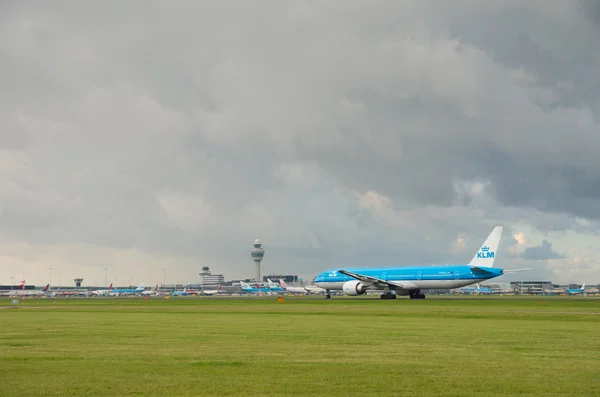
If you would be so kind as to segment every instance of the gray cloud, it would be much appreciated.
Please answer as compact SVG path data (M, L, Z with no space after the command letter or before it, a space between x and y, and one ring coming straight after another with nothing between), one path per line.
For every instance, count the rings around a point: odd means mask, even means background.
M511 230L524 223L542 232L571 231L588 235L598 233L600 175L598 122L600 111L600 44L593 2L475 2L465 0L451 3L379 1L368 7L357 1L291 4L267 2L207 2L201 8L195 3L106 2L92 6L66 1L47 4L5 3L0 14L0 191L3 211L0 234L5 237L11 273L23 271L35 278L35 268L14 245L45 252L38 263L64 263L65 271L86 272L86 267L112 260L119 271L159 278L167 262L173 277L194 278L201 263L220 268L232 277L252 274L247 247L258 235L268 246L264 269L312 274L323 268L337 265L438 263L468 261L494 224L503 223ZM464 251L451 252L450 247L460 233L466 234ZM506 267L519 266L517 258L507 256ZM90 257L91 246L107 250L95 253L102 261ZM516 245L508 235L504 247Z
M548 242L547 240L543 240L541 244L537 246L533 247L529 247L520 255L522 259L531 260L542 260L559 259L566 258L568 255L558 253L552 250L552 243Z

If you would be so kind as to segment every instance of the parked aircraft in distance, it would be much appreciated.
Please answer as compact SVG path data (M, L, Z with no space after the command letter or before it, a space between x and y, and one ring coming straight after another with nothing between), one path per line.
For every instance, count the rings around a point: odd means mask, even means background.
M282 292L286 290L282 285L278 285L271 280L272 279L267 279L267 286L270 290L272 292Z
M270 293L272 289L264 287L263 287L259 284L258 283L254 284L254 287L245 282L241 282L240 284L241 286L242 292L247 293L255 294L258 293Z
M90 292L92 295L97 296L105 296L109 294L111 292L113 284L111 283L108 288L109 289L101 290L95 290Z
M279 279L280 284L288 293L301 294L305 295L309 293L307 289L302 286L289 286L283 279Z
M289 286L283 279L279 279L280 284L286 291L290 293L301 294L314 294L325 293L326 290L315 285L303 285L298 287L296 286Z
M133 288L123 289L114 289L109 292L109 295L114 296L122 296L140 294L145 290L143 283L136 288L134 290Z
M219 284L217 290L206 290L202 289L200 292L201 295L216 295L221 293L222 291L222 286L220 285Z
M483 286L485 287L481 287L479 283L476 283L476 287L464 287L459 289L458 292L462 293L473 294L493 294L493 290L489 287Z
M46 295L48 292L49 288L49 284L48 284L41 290L25 290L24 287L24 280L23 280L20 285L21 289L17 290L11 290L8 294L8 296L19 296L23 297L34 296L39 296Z
M585 290L585 281L580 288L576 289L569 289L565 292L570 295L574 295L583 294Z
M158 287L158 283L153 290L145 290L141 292L142 297L143 296L146 296L159 295Z

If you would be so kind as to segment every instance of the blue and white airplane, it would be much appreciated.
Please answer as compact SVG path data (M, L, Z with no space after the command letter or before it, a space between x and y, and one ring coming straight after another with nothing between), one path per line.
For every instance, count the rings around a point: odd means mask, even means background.
M171 292L171 296L187 296L191 294L187 291L187 287L184 287L184 290L176 290Z
M286 289L282 287L284 286L278 285L271 280L269 279L267 279L267 285L270 291L273 292L282 292L286 291Z
M459 289L458 291L459 293L476 294L493 294L493 290L489 287L481 287L478 282L475 287L464 287Z
M569 289L565 292L570 295L574 295L583 294L585 291L585 281L579 289Z
M138 288L132 289L113 289L108 292L112 296L117 296L130 295L141 294L145 289L144 285L142 284L137 287Z
M253 287L247 283L241 282L241 288L242 292L247 293L253 294L266 293L271 293L271 289L269 288L263 287L259 284L254 284L255 286Z
M524 269L506 270L493 267L502 232L504 226L496 226L468 265L451 265L407 267L352 268L348 269L341 268L329 270L321 273L314 280L315 285L327 290L327 299L331 298L330 291L335 290L341 290L345 295L352 296L361 295L368 291L383 291L380 299L396 299L396 295L408 295L412 299L424 299L425 295L421 293L421 289L454 289L477 283L497 277L507 273L528 270Z

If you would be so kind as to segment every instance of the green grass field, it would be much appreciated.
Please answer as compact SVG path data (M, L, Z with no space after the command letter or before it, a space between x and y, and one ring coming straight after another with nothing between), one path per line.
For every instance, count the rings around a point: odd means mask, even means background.
M0 389L3 396L218 396L233 395L248 396L295 395L357 396L406 395L435 396L600 396L600 299L567 297L529 298L511 297L407 300L289 297L281 304L274 298L208 298L169 299L114 298L76 299L34 299L21 301L18 308L11 308L10 300L0 300Z

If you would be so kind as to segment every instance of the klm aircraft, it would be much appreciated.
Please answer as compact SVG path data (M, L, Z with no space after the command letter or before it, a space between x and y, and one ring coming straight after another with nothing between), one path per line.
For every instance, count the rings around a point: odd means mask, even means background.
M493 294L493 290L489 287L481 287L478 282L475 287L464 287L457 290L461 293L474 294Z
M348 269L341 268L326 271L319 274L314 281L315 285L327 290L327 300L331 297L330 290L341 290L345 295L352 296L362 295L367 291L382 291L381 299L396 299L396 295L407 295L412 299L424 299L425 296L420 289L454 289L477 283L497 277L507 273L526 270L526 269L506 270L493 267L502 232L504 226L496 226L468 265L451 265L407 267L354 268Z
M142 293L145 289L144 285L142 283L141 285L134 289L113 289L109 291L110 295L122 296L123 295L131 295L138 294Z
M268 288L262 287L261 286L260 284L255 284L255 288L246 283L242 282L241 284L241 288L242 292L247 293L253 294L262 293L270 293L272 289Z
M269 279L267 279L267 285L270 291L273 292L282 292L286 291L286 289L279 285L278 285L271 280Z
M579 289L569 289L565 292L570 295L574 295L583 294L585 291L585 281Z

